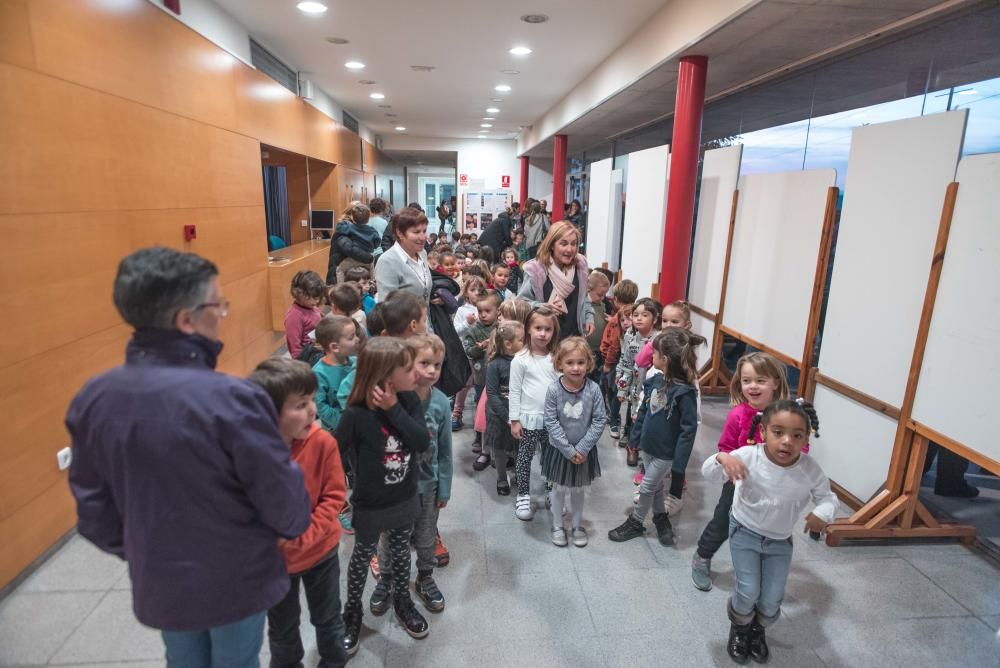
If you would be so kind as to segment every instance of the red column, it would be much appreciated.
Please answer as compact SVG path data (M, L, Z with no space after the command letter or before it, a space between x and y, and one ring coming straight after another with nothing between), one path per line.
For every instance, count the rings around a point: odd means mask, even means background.
M553 190L552 202L549 203L553 222L564 220L564 212L566 184L567 140L567 135L554 135L554 141Z
M703 56L688 56L680 59L669 170L669 183L662 260L659 285L659 300L666 304L685 297L693 226L693 216L708 59Z
M529 156L525 155L520 157L520 179L519 202L523 211L524 204L528 196L529 163Z

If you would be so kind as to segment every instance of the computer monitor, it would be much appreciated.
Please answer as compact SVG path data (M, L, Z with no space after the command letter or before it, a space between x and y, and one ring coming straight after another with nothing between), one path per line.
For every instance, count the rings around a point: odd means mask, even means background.
M334 212L331 210L313 210L311 213L311 222L310 227L314 230L332 230L334 227Z

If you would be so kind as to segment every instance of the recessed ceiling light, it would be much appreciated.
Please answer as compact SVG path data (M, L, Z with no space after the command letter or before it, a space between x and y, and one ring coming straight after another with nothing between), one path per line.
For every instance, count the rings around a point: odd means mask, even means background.
M421 72L432 72L435 68L434 66L422 65L410 65L411 70Z
M489 121L496 120L495 117L489 116L491 117L484 117L480 120L486 121Z
M344 66L349 69L358 70L365 68L365 64L359 61L347 61Z
M393 113L386 113L385 116L388 117L394 118L397 117L397 114Z
M491 107L486 109L486 112L490 114L495 114L500 112L500 109L495 107Z
M506 101L502 98L492 98L491 101L494 102L500 103Z
M406 130L406 127L402 126L396 126L395 129L397 131L402 132Z
M372 80L365 79L363 80L359 80L358 84L367 85L372 85L376 84L376 81Z
M504 69L506 70L501 70L501 73L507 75L519 75L520 72L518 70L508 69Z
M487 139L488 138L486 135L480 134L481 135L477 135L477 138L483 139Z
M326 12L328 8L325 4L315 1L302 1L297 4L297 8L304 13L311 14L321 14Z
M524 56L528 55L532 53L531 49L525 46L515 46L509 50L509 53L516 56Z
M495 90L499 92L509 92L511 91L511 87L509 85L505 84L501 84L496 86L495 85Z
M538 24L546 22L549 20L549 16L542 14L527 14L521 16L520 19L522 21L531 24Z
M377 92L374 92L369 95L370 99L380 100L385 98L385 94Z
M479 126L482 128L492 128L493 126L493 125L488 123L484 123Z
M977 90L973 88L974 89L968 89L956 92L958 93L956 94L963 95L977 95L978 91Z
M347 39L339 37L327 37L326 39L329 43L337 45L345 45L351 42Z

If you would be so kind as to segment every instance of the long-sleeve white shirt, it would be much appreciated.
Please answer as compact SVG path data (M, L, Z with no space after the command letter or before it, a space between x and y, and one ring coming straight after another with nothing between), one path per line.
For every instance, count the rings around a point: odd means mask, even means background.
M745 480L735 482L735 491L732 513L735 520L755 532L772 539L784 540L793 534L804 510L811 501L817 505L811 512L826 522L833 521L838 505L838 500L831 490L829 481L817 462L807 455L801 455L796 463L788 467L782 467L772 462L764 451L764 445L742 447L727 454L742 459L748 470ZM721 482L727 479L724 469L718 462L716 453L703 462L702 473L708 479Z
M509 416L511 421L519 420L523 429L538 430L544 428L544 414L546 391L559 377L553 367L551 353L541 356L535 355L524 349L514 357L511 363L509 399Z
M467 317L470 313L478 317L478 310L475 304L464 303L458 307L453 320L453 324L457 333L460 338L464 336L470 326Z

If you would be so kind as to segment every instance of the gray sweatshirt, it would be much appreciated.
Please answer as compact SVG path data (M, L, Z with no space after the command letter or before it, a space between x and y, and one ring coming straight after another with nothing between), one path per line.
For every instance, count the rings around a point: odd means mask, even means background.
M607 418L601 391L594 381L587 379L581 390L577 392L566 390L561 377L549 387L546 394L544 421L550 444L557 449L569 460L577 452L586 456L597 443L603 431Z

